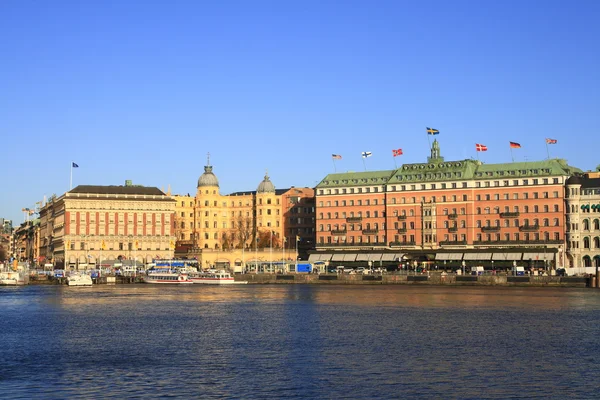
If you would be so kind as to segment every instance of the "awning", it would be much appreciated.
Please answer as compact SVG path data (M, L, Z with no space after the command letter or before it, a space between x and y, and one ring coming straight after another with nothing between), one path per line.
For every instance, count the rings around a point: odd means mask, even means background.
M333 254L327 253L323 254L320 254L320 258L319 261L329 261L331 259L332 255Z
M463 257L463 253L448 253L448 257L447 260L461 260Z
M354 262L356 260L357 254L344 254L344 256L343 261L348 262Z
M310 254L308 258L308 261L311 262L319 261L320 255L318 254Z
M448 258L449 253L436 253L435 259L438 260L447 260Z
M344 254L333 254L331 261L344 261Z
M522 253L493 253L492 260L499 261L503 261L510 260L508 261L517 260L521 260Z
M383 254L379 253L372 253L374 254L370 254L369 261L380 261Z
M383 253L381 257L381 261L394 261L397 259L397 255L393 253Z
M483 261L490 260L492 256L492 253L464 253L464 260L479 260Z
M360 253L362 254L358 254L356 258L356 261L368 261L369 259L369 254L367 253Z

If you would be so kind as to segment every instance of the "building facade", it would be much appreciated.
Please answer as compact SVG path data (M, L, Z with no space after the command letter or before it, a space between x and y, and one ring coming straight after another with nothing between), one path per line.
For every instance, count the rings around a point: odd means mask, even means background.
M566 199L567 263L566 267L578 269L589 267L600 268L600 172L596 171L573 176L568 179L566 189Z
M207 165L199 179L195 196L185 195L173 195L176 205L174 224L174 229L177 240L177 254L182 256L202 258L212 253L239 250L264 249L270 248L283 250L284 258L289 258L289 252L296 250L296 241L298 241L298 251L302 250L306 253L305 247L314 242L314 190L310 188L275 189L267 173L255 191L239 192L224 195L220 193L218 180L211 165ZM234 255L234 259L238 259L240 255Z
M59 197L53 197L40 208L39 258L41 263L51 263L57 268L69 268L74 269L95 268L102 264L113 265L116 261L135 260L137 264L149 263L156 258L163 259L172 258L175 241L172 230L176 202L156 187L134 186L128 181L125 186L96 186L80 185Z
M425 163L404 164L396 170L354 173L340 173L327 175L316 187L317 216L316 249L320 251L312 259L335 261L365 261L363 252L371 252L377 261L427 260L438 263L476 263L503 266L519 263L535 266L552 267L564 264L565 232L565 183L572 174L582 171L569 165L563 160L555 159L533 162L517 162L502 164L487 164L471 159L447 161L441 156L439 142L435 140L431 148L431 154Z

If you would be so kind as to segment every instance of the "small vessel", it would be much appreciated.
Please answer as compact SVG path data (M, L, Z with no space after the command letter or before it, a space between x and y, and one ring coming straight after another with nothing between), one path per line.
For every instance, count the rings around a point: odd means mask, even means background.
M67 278L67 285L70 286L92 286L93 282L91 276L87 274L81 273L71 272Z
M162 271L160 270L148 271L146 278L145 276L142 280L146 283L159 284L189 284L193 283L189 278L187 274L184 274L167 270Z
M193 283L204 284L222 285L235 284L247 284L247 281L237 281L227 272L223 270L217 271L210 271L204 272L197 274L190 275L189 278Z
M28 284L29 276L23 271L0 271L0 285L7 286L17 286L24 285Z

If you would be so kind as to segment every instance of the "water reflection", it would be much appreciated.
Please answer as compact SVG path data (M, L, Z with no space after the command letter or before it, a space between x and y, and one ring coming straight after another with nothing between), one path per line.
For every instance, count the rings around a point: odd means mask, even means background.
M272 285L159 287L151 285L118 285L87 288L33 287L0 291L0 340L5 351L0 352L0 380L5 398L169 397L306 398L539 398L594 397L595 352L600 344L600 291L586 289L396 286Z

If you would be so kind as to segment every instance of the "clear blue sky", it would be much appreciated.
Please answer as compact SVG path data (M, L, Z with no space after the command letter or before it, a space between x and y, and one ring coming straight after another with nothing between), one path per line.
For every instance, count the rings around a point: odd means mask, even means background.
M393 149L402 148L405 154L395 162L424 162L429 151L425 127L438 128L442 154L448 160L476 157L475 143L486 144L490 150L479 158L488 163L512 161L508 141L521 142L522 148L513 152L516 161L546 159L545 137L559 140L550 148L551 156L565 158L572 164L587 171L600 164L598 130L600 114L600 1L255 1L57 1L4 0L0 2L0 124L3 166L0 217L13 219L15 226L23 221L22 207L32 207L46 195L62 194L69 189L70 163L74 161L81 167L73 170L73 184L120 185L128 178L139 184L193 194L209 153L223 193L256 189L267 169L276 187L313 186L334 169L331 153L343 155L336 163L337 171L363 171L362 150L374 154L365 161L368 170L394 169Z

